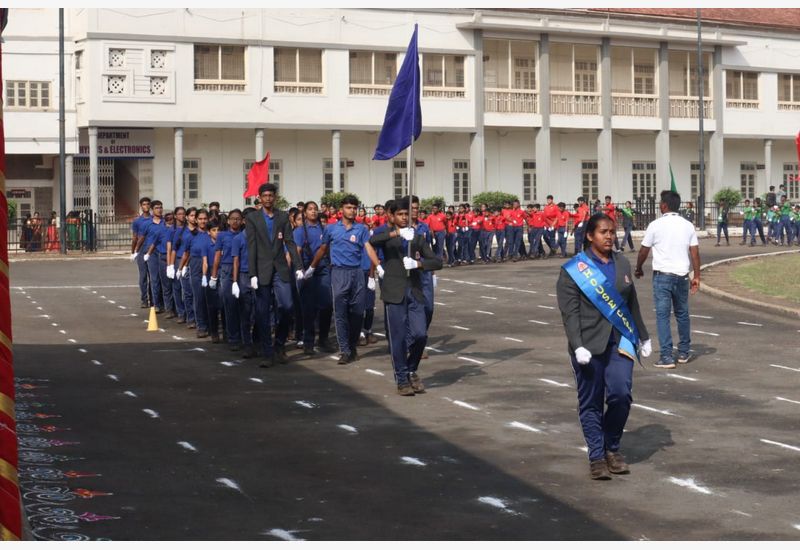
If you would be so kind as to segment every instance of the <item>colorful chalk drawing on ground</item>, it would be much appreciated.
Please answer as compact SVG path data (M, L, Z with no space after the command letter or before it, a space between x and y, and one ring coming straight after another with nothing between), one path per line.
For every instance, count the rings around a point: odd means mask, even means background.
M43 396L36 391L46 389L50 380L22 378L15 384L17 391L16 411L19 452L19 485L26 516L33 535L37 540L59 541L75 541L110 540L91 535L91 525L121 519L117 516L103 513L99 510L78 512L69 506L74 503L84 503L89 501L99 504L105 500L97 497L110 497L114 494L104 491L93 483L102 479L102 474L75 468L85 457L68 455L70 450L78 450L80 441L57 438L56 433L70 432L71 428L59 424L60 414L53 414L53 404L36 401Z

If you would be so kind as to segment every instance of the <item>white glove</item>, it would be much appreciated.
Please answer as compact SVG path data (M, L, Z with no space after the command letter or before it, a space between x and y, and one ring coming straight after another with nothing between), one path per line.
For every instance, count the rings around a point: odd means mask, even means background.
M250 280L250 285L253 290L257 290L258 286L258 280L257 276L253 276Z
M211 277L209 281L209 287L213 290L217 288L218 277Z
M376 281L374 278L370 277L367 282L367 286L368 290L373 291L375 291L376 287Z
M312 267L308 267L304 274L304 278L306 279L310 279L315 271L315 268Z
M143 260L145 263L148 262L149 258L150 258L150 254L146 253L145 254L143 257Z
M583 347L580 347L575 350L575 354L577 362L582 365L587 365L591 361L592 355L590 351Z
M381 265L378 265L376 268L376 272L378 276L379 279L383 279L385 272L385 271Z
M577 227L580 228L583 226L583 222L579 223Z
M175 277L175 266L173 265L168 265L166 268L166 274L167 278L172 279L176 278Z
M130 255L130 261L133 262L135 261L138 256L138 254L139 253L135 252Z
M438 282L438 277L434 274L432 277L433 286L434 290L437 286Z
M202 275L201 284L202 287L204 288L208 286L208 280L206 275Z
M413 240L415 234L414 229L410 227L405 227L407 228L400 229L399 232L400 235L404 240L409 241Z
M419 266L417 261L411 258L406 256L403 260L404 267L407 271L408 270L418 269Z
M302 270L297 270L295 274L296 276L296 281L302 281L304 278L304 274Z
M186 278L188 273L188 266L184 266L180 271L180 275L182 278Z
M240 293L239 287L237 282L232 283L232 294L235 298L239 299Z
M648 339L641 344L640 352L643 357L648 357L651 355L652 351L652 344L650 339Z

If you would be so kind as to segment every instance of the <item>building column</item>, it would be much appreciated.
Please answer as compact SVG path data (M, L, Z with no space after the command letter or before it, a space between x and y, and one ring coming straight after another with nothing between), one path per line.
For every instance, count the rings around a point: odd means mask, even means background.
M340 150L341 142L341 130L332 130L332 170L333 192L339 192L341 183L340 178L341 170L340 166L341 162L341 154Z
M90 189L90 208L94 215L98 215L99 195L98 172L98 127L88 127L89 145L90 169L89 185Z
M183 205L183 192L183 142L184 132L183 128L174 128L174 178L173 182L174 206Z
M706 174L710 175L710 187L708 184L709 180L707 176L706 195L704 200L709 201L713 194L724 186L724 128L723 123L724 101L724 88L722 64L722 48L716 45L713 56L713 68L709 73L712 78L711 83L713 87L712 93L713 101L712 106L715 123L715 129L710 138L710 151Z
M609 195L616 196L622 191L613 187L613 164L612 160L613 148L613 133L611 125L612 110L611 77L610 38L606 37L602 39L601 50L600 78L601 88L601 105L602 129L598 136L597 147L598 169L598 190L601 195Z
M656 137L656 180L658 184L657 190L667 189L667 184L671 181L670 168L670 137L669 122L670 108L669 89L668 42L660 42L658 57L658 83L660 128Z
M258 127L255 131L255 161L258 162L264 159L264 129Z
M551 143L550 120L550 89L549 34L541 34L539 48L539 109L541 116L542 124L535 137L536 178L537 182L537 199L541 200L541 198L553 192L551 185Z
M763 192L767 192L770 185L774 185L772 181L772 177L773 173L772 168L772 150L773 140L767 139L764 143L764 154L765 176L765 184ZM760 196L762 190L756 189L756 196Z
M65 155L65 211L68 213L74 209L74 159L73 155Z
M483 67L483 30L474 30L474 50L480 54L474 56L475 62L474 76L475 118L475 124L476 132L470 134L470 196L479 192L488 191L488 184L486 176L485 157L484 116L485 107L484 102L485 94L484 90Z

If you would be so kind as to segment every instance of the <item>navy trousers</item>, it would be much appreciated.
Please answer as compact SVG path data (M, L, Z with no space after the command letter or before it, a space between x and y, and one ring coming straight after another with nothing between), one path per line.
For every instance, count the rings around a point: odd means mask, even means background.
M376 299L376 290L368 290L367 285L369 278L369 271L364 269L365 300L365 307L363 327L363 332L367 335L371 334L374 320L374 314Z
M616 343L610 343L603 354L593 357L588 365L580 365L573 355L571 361L576 380L579 418L588 449L589 460L593 461L605 458L605 451L618 452L620 447L620 442L629 413L632 401L632 388L633 360L619 354Z
M399 304L385 304L385 316L387 327L387 334L395 377L397 384L407 383L409 374L417 371L427 340L427 334L425 317L424 304L417 300L412 293L410 288L407 288L403 302Z
M232 295L232 281L233 266L230 264L221 264L219 271L219 283L220 296L224 313L227 340L230 345L237 345L241 343L241 325L239 315L237 299ZM242 291L240 284L240 297Z
M201 283L202 277L202 257L197 257L191 256L189 262L189 275L191 286L196 324L198 332L208 332L208 313L205 293Z
M219 286L212 290L209 285L203 289L205 292L207 312L209 332L212 336L220 337L220 329L219 324L222 305Z
M506 242L507 250L506 257L519 257L523 246L522 235L522 227L507 226L507 244Z
M452 266L456 260L456 233L448 233L446 237L446 244L447 256L448 264Z
M271 280L266 284L259 280L259 286L255 293L256 311L256 326L263 356L267 358L272 357L274 352L271 331L273 295L276 304L275 321L276 325L274 346L281 349L285 344L288 336L290 315L292 308L292 298L291 283L284 282L275 271Z
M485 262L490 260L491 258L492 239L495 232L491 231L481 230L480 233L479 251L480 255L480 259Z
M196 323L196 319L194 303L194 297L192 289L190 272L186 276L180 279L183 295L183 301L186 312L186 320L188 324ZM180 258L178 258L177 264L180 265ZM176 277L180 276L176 272Z
M239 272L238 284L240 291L240 295L237 301L237 311L240 324L240 332L243 344L250 347L253 343L253 337L255 302L255 294L250 285L250 275L246 272Z
M437 258L443 258L443 254L445 249L445 245L446 231L439 231L434 233L434 237L433 250Z
M166 310L176 312L176 306L174 301L172 281L166 275L167 262L166 253L157 252L159 269L158 273L163 296L164 306Z
M366 294L366 286L363 275L363 270L359 267L341 267L333 266L331 274L331 283L334 315L338 345L340 349L340 353L349 355L355 352L363 320Z
M174 278L169 282L172 287L172 294L175 307L175 311L178 317L185 320L187 316L183 296L183 292L181 280L177 268L180 262L176 261L175 266L176 273Z
M305 346L313 346L315 339L315 330L318 323L319 333L319 342L327 342L331 324L332 314L331 272L329 266L319 266L310 280L304 280L300 290L300 298L302 307L303 323L303 342Z
M458 260L463 263L464 262L468 262L470 259L469 252L470 230L462 231L464 230L459 230L458 237Z
M144 261L143 256L144 254L141 250L135 259L138 270L138 282L140 290L140 297L141 303L152 305L151 293L148 272L148 268Z
M583 242L585 238L585 224L580 227L576 227L574 230L574 254L578 255L577 254L583 250ZM633 249L633 245L631 240L631 249Z
M479 241L480 235L480 230L474 229L470 229L469 234L469 240L467 248L468 255L468 259L470 262L474 262L476 258L475 255L475 248Z
M164 301L161 286L161 280L159 274L159 255L155 250L146 263L150 284L151 296L151 306L154 306L158 309L164 309Z

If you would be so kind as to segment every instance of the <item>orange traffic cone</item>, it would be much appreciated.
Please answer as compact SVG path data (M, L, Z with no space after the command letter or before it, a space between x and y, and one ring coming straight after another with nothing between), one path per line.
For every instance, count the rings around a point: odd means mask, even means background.
M149 318L147 331L150 332L159 330L157 320L156 308L151 306L150 310L150 314Z

